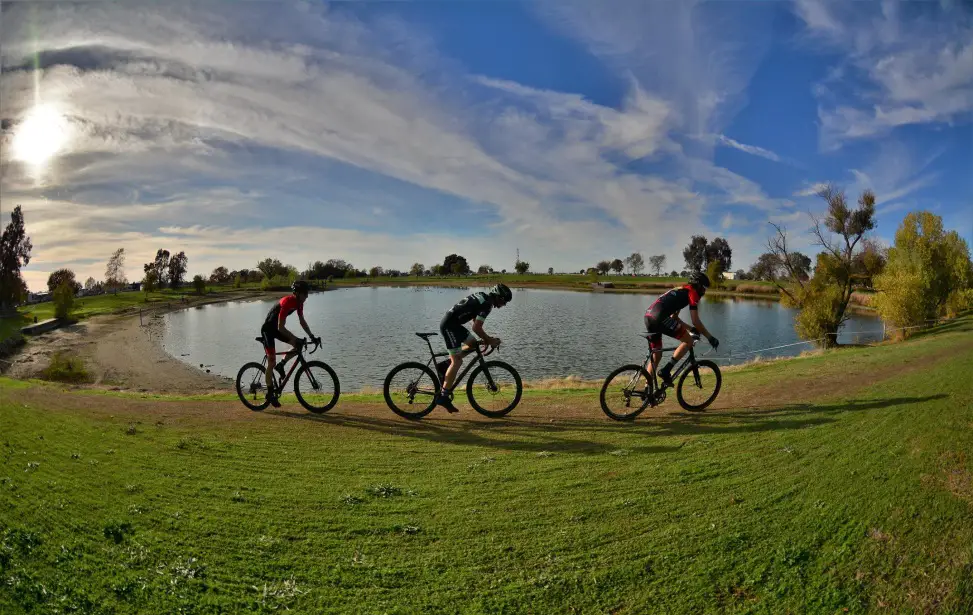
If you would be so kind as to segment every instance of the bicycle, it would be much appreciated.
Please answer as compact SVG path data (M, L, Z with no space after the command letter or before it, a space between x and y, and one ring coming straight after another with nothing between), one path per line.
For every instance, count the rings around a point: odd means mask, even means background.
M512 411L518 404L522 396L523 386L519 373L507 363L496 360L487 361L483 358L492 353L492 348L484 353L481 349L486 343L478 343L475 347L464 352L464 356L476 352L476 357L465 366L455 380L454 389L470 371L466 387L467 398L475 411L490 418L500 418ZM386 377L383 389L385 400L390 409L401 417L412 420L421 419L434 409L445 371L437 369L435 373L430 367L438 357L449 356L446 352L434 353L429 339L437 333L415 333L428 344L431 359L425 364L415 361L405 362L393 368ZM496 409L484 407L491 402L498 402L503 405ZM404 376L401 383L392 381L400 375ZM512 392L512 401L507 401Z
M300 339L293 352L297 351L289 370L285 375L279 364L275 369L272 377L274 392L279 399L292 374L296 374L294 378L294 392L301 405L309 411L318 414L326 412L335 406L340 395L340 387L337 375L332 368L322 361L307 361L304 355L304 349L307 344L306 340ZM261 362L249 362L242 366L236 378L236 389L239 397L246 407L254 411L263 411L271 403L266 398L266 382L265 377L267 361L266 355ZM307 354L313 354L320 346L320 341L315 339L314 348ZM263 344L262 337L256 337L257 341Z
M651 347L642 365L632 364L622 366L609 374L601 390L600 399L602 409L610 418L621 421L632 420L649 406L656 407L666 400L666 389L670 386L663 382L660 388L655 369L650 377L646 368L650 363L652 354ZM697 361L695 354L695 345L700 339L699 333L692 333L693 342L687 355L672 373L672 382L676 384L677 399L682 407L688 411L695 412L704 411L716 398L721 388L722 378L721 372L717 364L708 360ZM621 387L619 392L623 411L617 411L608 406L609 388L619 375ZM692 403L687 399L697 390L703 392L705 396L700 403ZM633 399L639 400L638 407L630 411L624 410L632 408ZM651 334L640 334L649 341ZM675 347L662 349L663 352L675 350ZM689 386L685 385L689 379Z

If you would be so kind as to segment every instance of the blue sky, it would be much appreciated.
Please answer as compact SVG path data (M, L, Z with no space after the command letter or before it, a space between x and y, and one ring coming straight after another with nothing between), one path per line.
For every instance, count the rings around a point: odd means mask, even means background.
M302 268L310 261L341 257L359 266L407 269L416 261L429 265L456 251L473 263L512 269L517 249L536 271L571 271L634 252L667 255L667 269L684 269L681 252L692 234L727 238L734 250L733 268L747 268L762 251L772 221L786 225L794 244L813 256L808 217L823 207L815 188L831 181L853 200L867 187L879 196L877 237L888 244L906 212L927 208L973 242L973 10L960 2L568 2L415 2L174 4L156 5L25 3L3 4L0 115L5 119L0 184L3 214L22 203L35 252L24 273L32 289L42 287L49 272L64 265L100 279L112 250L126 247L129 278L137 279L157 248L187 251L191 273L207 273L219 265L240 269L271 255Z

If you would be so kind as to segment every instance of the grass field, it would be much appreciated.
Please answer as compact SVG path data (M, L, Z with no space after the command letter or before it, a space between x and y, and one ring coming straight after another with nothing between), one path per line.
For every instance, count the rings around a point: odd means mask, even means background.
M973 319L966 317L906 343L836 351L805 359L768 363L728 372L717 408L700 416L681 413L673 400L627 425L601 416L595 390L530 391L510 417L492 422L466 409L456 417L437 411L419 424L399 420L373 396L345 396L327 416L313 416L291 403L274 412L250 413L234 400L182 400L64 391L52 385L0 380L0 613L179 613L302 612L358 613L969 613L973 607L973 390Z

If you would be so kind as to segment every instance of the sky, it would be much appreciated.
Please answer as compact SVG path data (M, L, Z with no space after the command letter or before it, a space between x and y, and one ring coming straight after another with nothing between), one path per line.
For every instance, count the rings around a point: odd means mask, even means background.
M876 237L888 245L906 212L929 209L973 244L973 3L957 1L894 2L732 1L439 1L427 2L0 3L0 119L0 206L4 226L14 205L21 204L34 248L24 275L31 290L44 290L49 271L69 266L80 279L104 277L106 261L116 248L125 247L127 277L136 281L158 248L187 253L190 277L221 265L238 270L269 256L302 269L315 260L342 258L358 267L408 270L414 261L429 267L455 251L472 264L512 270L518 253L536 271L578 271L604 259L665 254L667 271L685 269L682 252L693 234L726 238L733 249L732 269L747 269L763 250L774 222L785 226L795 247L813 256L809 217L824 210L816 190L830 182L855 201L865 188L878 197Z

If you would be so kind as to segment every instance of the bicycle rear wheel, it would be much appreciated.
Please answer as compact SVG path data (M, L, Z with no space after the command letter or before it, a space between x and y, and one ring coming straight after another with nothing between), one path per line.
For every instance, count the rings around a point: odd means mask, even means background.
M430 413L436 405L436 396L440 389L440 381L427 366L417 362L407 362L397 366L390 371L384 382L383 391L386 402L390 409L398 415L411 420L418 420Z
M309 361L300 368L295 377L294 391L298 400L304 408L313 413L323 413L333 408L337 402L340 395L340 387L337 375L332 368L322 361Z
M512 411L518 404L522 395L523 387L521 379L517 371L507 363L500 361L488 361L473 369L467 381L467 395L473 409L485 416L492 418L500 418Z
M703 360L685 370L679 379L677 387L677 398L681 406L688 411L697 412L705 410L717 397L721 387L722 377L718 365L711 361Z
M612 419L620 421L632 420L647 408L649 404L649 388L650 376L642 366L634 364L629 364L618 368L607 377L600 392L600 401L603 412Z
M263 411L269 404L266 395L265 366L255 362L251 362L242 366L238 373L236 380L236 390L240 399L245 406L254 411ZM276 374L273 374L273 381L275 388L277 384Z

